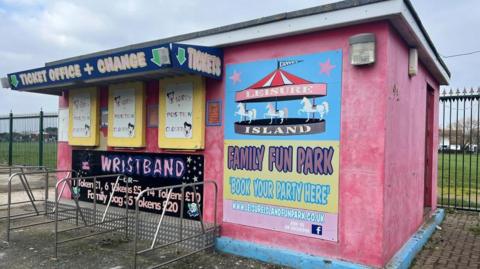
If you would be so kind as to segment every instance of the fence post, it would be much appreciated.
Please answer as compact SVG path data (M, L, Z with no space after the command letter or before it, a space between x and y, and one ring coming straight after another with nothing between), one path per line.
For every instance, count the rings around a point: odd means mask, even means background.
M43 110L40 111L39 120L39 160L39 166L43 166L43 154L44 138L43 121L44 119Z
M13 115L12 110L9 115L9 139L8 158L8 164L10 167L13 163Z

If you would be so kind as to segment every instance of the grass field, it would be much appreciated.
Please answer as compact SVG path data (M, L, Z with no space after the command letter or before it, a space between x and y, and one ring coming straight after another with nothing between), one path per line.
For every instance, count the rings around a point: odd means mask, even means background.
M441 205L455 205L455 196L457 206L468 207L480 207L480 169L478 168L480 164L480 154L444 153L440 153L438 157L438 200ZM38 165L39 161L39 147L38 142L19 142L13 144L13 163L20 165ZM56 168L57 147L57 143L44 143L44 165L51 168ZM8 163L8 142L0 142L0 163Z
M20 165L39 165L39 142L14 142L13 145L13 164ZM57 144L52 142L50 143L44 143L43 154L43 164L48 167L52 168L56 168L57 152ZM0 142L0 163L8 163L8 142Z
M479 167L480 163L480 156L475 153L471 154L467 153L463 154L461 153L440 153L438 157L438 199L441 204L446 205L455 205L455 196L456 198L456 205L459 205L463 207L480 207L480 171Z

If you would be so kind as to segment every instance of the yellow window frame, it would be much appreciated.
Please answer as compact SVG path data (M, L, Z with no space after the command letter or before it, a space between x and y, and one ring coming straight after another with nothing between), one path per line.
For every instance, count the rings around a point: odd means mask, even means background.
M205 131L205 105L206 99L205 82L203 78L199 76L193 76L192 75L179 77L169 78L160 80L159 99L159 116L158 139L158 144L159 148L166 149L195 150L204 149ZM192 114L192 138L167 138L164 131L166 126L166 89L173 84L179 84L182 83L192 83L193 87Z
M68 95L69 101L69 116L68 139L68 144L74 146L99 146L99 109L100 111L99 102L99 93L96 87L90 87L88 88L84 88L74 89L70 90ZM73 106L73 98L76 94L88 92L90 95L90 137L73 137L73 115L74 111Z
M146 113L145 96L145 86L143 82L128 82L130 83L113 84L109 86L108 103L108 130L107 145L110 147L121 147L132 148L145 147L145 117ZM113 119L114 113L113 109L114 105L113 91L117 90L120 89L135 89L135 134L132 138L114 137L113 134Z

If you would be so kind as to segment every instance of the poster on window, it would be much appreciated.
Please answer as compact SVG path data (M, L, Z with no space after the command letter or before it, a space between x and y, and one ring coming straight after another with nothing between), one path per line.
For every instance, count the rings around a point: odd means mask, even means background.
M166 87L165 96L166 105L165 124L165 138L192 138L193 118L193 83L179 83L177 84L171 84Z
M113 92L113 122L112 126L113 130L113 137L118 138L131 138L135 136L135 118L135 104L136 102L135 89L114 89Z
M72 107L72 136L75 138L87 138L91 136L91 97L90 92L87 91L83 92L77 92L73 94L71 99L73 104Z

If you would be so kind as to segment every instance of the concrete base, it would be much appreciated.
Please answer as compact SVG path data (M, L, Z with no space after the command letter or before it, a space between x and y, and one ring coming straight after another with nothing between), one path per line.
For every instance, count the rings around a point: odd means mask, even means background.
M312 269L324 268L335 269L372 268L367 266L355 263L340 260L330 259L319 256L313 256L290 250L272 247L259 244L242 241L226 237L219 237L216 242L216 249L222 252L254 259L274 264L288 266L293 268ZM443 209L437 209L431 218L425 223L421 227L404 245L394 256L387 265L386 268L393 269L405 269L409 267L417 253L421 250L433 233L436 226L442 222L445 214Z
M444 209L437 209L431 217L431 218L424 223L420 228L403 246L392 258L385 268L392 269L408 269L416 255L423 247L427 243L429 239L432 235L435 230L436 226L440 224L443 220L445 216L445 212Z

